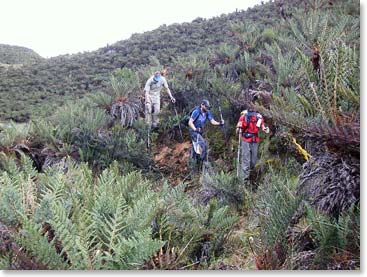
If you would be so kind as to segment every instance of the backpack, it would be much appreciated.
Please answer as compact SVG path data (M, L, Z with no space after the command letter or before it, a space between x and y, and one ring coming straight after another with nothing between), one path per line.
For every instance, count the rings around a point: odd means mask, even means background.
M252 137L253 135L258 133L258 128L256 125L259 118L257 112L247 112L245 116L245 118L247 125L245 131L243 132L245 137Z
M183 125L188 126L189 126L188 124L192 114L194 111L200 108L201 107L197 106L195 107L191 110L189 114L185 115L181 122ZM199 114L194 120L194 122L199 118L200 114L199 112Z
M250 111L246 113L245 119L247 124L251 123L255 123L255 125L258 119L257 114L258 113L254 111Z

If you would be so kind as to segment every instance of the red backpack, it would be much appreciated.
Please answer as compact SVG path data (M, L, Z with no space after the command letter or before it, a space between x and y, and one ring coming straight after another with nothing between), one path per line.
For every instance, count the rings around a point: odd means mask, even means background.
M242 129L243 131L242 135L246 138L253 138L253 141L255 141L258 136L259 127L256 126L257 122L260 118L257 112L247 112L245 116L244 114L244 118L246 122L246 126Z

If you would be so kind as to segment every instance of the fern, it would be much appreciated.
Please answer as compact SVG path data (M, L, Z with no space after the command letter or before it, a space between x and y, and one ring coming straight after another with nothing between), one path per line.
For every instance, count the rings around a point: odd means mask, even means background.
M42 235L40 225L34 223L30 220L21 215L22 219L22 228L20 232L14 238L18 243L26 249L28 253L35 257L37 261L41 263L49 269L60 270L69 268L61 255L57 253L53 241L49 242L46 236L48 234Z
M339 253L351 253L350 258L359 263L360 237L355 237L355 228L359 228L359 213L357 207L357 212L355 211L354 207L342 214L342 216L338 222L336 220L320 213L308 205L307 208L307 220L311 225L314 232L315 239L317 240L318 244L317 254L314 261L315 266L319 268L327 268L327 264L332 262L332 258Z
M9 270L13 268L11 268L12 260L11 262L12 256L12 254L8 253L10 254L4 254L4 255L0 253L0 270Z
M231 233L235 224L239 219L239 217L235 215L231 215L231 213L228 206L225 206L218 208L217 203L211 201L210 206L210 210L213 210L213 214L209 216L207 222L208 228L212 237L210 239L209 255L214 255L220 253L224 246L226 240L227 240Z
M126 202L123 201L123 199L118 199L116 208L115 212L110 215L97 214L94 212L91 213L93 225L92 226L94 234L95 232L96 237L101 244L103 248L110 253L111 253L117 242L119 236L121 236L122 229L126 228L125 218Z
M57 237L62 243L63 248L62 253L65 253L70 264L72 269L84 269L88 268L89 262L88 250L87 250L85 245L83 245L80 236L77 232L75 224L68 217L68 212L65 208L63 204L59 202L55 202L53 207L54 213L54 218L49 222L54 229Z
M116 70L112 75L110 79L110 87L108 92L114 99L114 103L111 107L111 115L120 119L121 126L132 126L139 116L140 104L141 103L137 96L141 90L140 86L140 82L138 74L130 69L124 68L125 69Z
M100 108L109 108L112 104L114 100L112 95L110 95L104 92L97 92L95 93L88 96L88 97L93 105L95 105Z
M17 166L17 164L12 156L9 156L3 152L0 152L0 169L5 171L12 175L14 175L19 172L19 170Z
M268 173L272 175L272 179L265 183L266 186L259 187L260 191L258 201L256 205L256 209L260 215L261 237L266 246L273 246L279 242L284 243L285 239L284 235L294 214L301 202L302 197L296 195L295 191L296 185L298 180L285 174L276 174L272 173Z
M243 182L233 174L227 174L222 171L218 174L205 174L205 182L201 191L203 203L208 203L211 198L215 197L219 200L221 204L226 205L234 205L239 209L246 199L247 192L244 186Z
M156 214L156 205L157 201L156 197L153 193L149 192L145 196L135 200L133 205L129 208L125 216L126 216L125 220L127 227L124 234L128 236L130 234L135 230L141 230L146 228L150 226L153 219ZM140 218L137 223L136 218Z
M126 269L139 269L144 262L147 257L151 256L163 246L163 242L154 240L151 239L151 234L149 229L138 232L134 232L132 236L128 238L120 238L112 254L105 253L104 262L101 269Z
M208 206L194 205L191 199L187 197L184 191L184 184L171 189L165 188L162 190L166 205L162 207L164 216L157 224L159 224L160 236L169 240L169 246L180 249L181 253L177 260L184 259L181 254L185 252L185 256L190 258L192 262L197 262L198 260L205 259L216 255L223 246L230 233L233 226L237 221L238 217L231 215L229 208L227 206L219 208L215 201Z
M29 138L30 126L29 124L17 124L13 122L10 122L5 125L1 125L0 134L0 151L2 148L14 146L19 142L23 140L25 140Z
M5 174L2 175L4 176L0 176L0 216L1 221L6 224L15 226L19 224L19 220L17 214L19 212L27 213L23 209L22 200L22 196L13 184L13 181Z
M305 104L305 98L314 105L325 115L334 120L340 109L344 111L358 109L359 101L357 96L359 91L358 74L358 63L353 50L345 42L345 29L352 19L345 16L330 28L330 23L331 19L327 17L323 17L316 11L309 19L304 21L298 28L291 24L294 36L302 41L303 49L297 48L297 52L302 63L301 71L304 72L304 80L299 82L302 86L302 93L304 98L300 98ZM310 60L302 51L312 51L312 47L317 47L320 54L320 76L318 77L312 68ZM308 34L308 36L300 38L302 30ZM316 30L321 30L321 32L316 32ZM315 86L314 82L318 83Z

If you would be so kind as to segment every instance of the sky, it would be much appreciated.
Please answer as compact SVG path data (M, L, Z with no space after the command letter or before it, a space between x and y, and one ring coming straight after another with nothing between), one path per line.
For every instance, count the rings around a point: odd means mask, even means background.
M22 46L32 49L42 56L47 58L63 54L72 54L87 51L91 51L130 37L134 33L140 33L153 30L164 24L168 25L176 23L190 22L198 17L209 18L232 12L261 4L262 0L162 0L158 1L138 0L8 0L0 0L0 44L5 44Z

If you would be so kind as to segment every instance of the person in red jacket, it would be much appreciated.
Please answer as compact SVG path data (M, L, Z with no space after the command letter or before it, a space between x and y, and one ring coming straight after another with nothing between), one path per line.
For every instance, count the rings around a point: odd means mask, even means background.
M251 170L255 167L257 159L258 146L260 139L258 134L260 129L261 128L265 133L269 133L269 128L264 126L264 120L261 114L251 109L242 111L240 117L236 126L236 132L237 134L241 133L242 137L242 164L241 164L243 176L245 180L249 178Z

